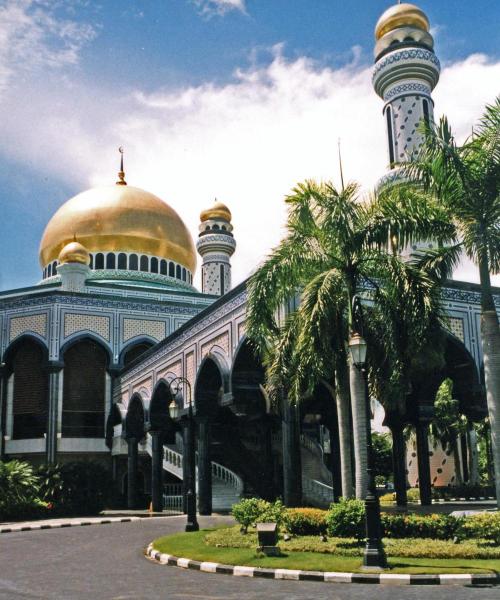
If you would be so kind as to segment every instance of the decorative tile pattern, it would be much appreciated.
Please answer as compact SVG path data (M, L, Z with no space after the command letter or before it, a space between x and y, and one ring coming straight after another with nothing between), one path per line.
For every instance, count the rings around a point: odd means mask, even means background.
M464 326L463 319L459 318L451 317L448 320L448 328L451 333L456 337L463 342L465 341Z
M246 333L246 323L244 322L238 324L238 342Z
M177 360L177 361L168 365L168 366L157 373L157 381L163 378L166 378L167 374L172 374L177 377L182 376L182 365L181 360Z
M430 96L431 92L430 87L424 84L413 82L404 84L398 85L388 91L384 96L384 100L387 101L396 96L405 93L414 92L424 94Z
M135 337L146 335L158 340L162 340L166 334L166 326L165 322L161 321L130 319L125 318L123 322L123 341L125 342Z
M78 314L68 313L65 315L64 326L64 336L67 337L79 331L90 331L97 334L109 342L110 336L110 321L109 317L89 314Z
M213 346L217 346L221 348L225 353L225 354L229 356L229 334L226 332L214 338L208 342L202 345L201 352L201 358L204 358L210 351Z
M195 365L194 352L190 352L186 357L186 372L185 376L190 383L194 390L195 374Z
M28 332L33 332L45 338L46 337L47 323L47 315L44 313L40 314L16 317L11 318L10 323L10 332L9 341L11 341L23 333Z

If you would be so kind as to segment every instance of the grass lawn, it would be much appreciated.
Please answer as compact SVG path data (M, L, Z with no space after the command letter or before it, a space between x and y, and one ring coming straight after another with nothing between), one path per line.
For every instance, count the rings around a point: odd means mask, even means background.
M257 557L254 549L244 548L220 548L206 545L204 539L209 530L203 530L198 532L184 533L158 538L153 544L155 549L163 553L195 560L216 562L232 565L245 565L255 567L296 569L318 571L355 572L360 571L362 561L360 557L339 556L309 552L290 552L280 557ZM444 559L412 558L389 556L388 561L391 573L433 574L438 573L488 573L500 571L500 559Z

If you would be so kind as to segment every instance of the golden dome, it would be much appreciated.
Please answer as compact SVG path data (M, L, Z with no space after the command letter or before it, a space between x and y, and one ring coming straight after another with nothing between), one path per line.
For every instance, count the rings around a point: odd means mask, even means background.
M219 201L215 201L215 202L209 209L203 210L200 214L200 218L201 222L213 219L222 219L228 222L231 222L232 216L231 212L227 206Z
M192 238L184 223L175 211L158 197L144 190L126 185L112 185L87 190L72 198L59 208L47 225L40 244L39 257L42 268L57 258L62 249L76 237L90 252L105 252L112 251L141 253L172 260L184 266L194 274L196 266L196 254Z
M430 25L429 20L423 11L415 5L408 3L402 3L391 7L384 12L377 22L375 29L375 38L378 40L387 33L399 27L412 26L425 31L429 33Z
M59 254L58 258L59 264L70 263L78 263L86 265L90 265L90 256L88 251L83 245L76 241L74 241L65 245Z

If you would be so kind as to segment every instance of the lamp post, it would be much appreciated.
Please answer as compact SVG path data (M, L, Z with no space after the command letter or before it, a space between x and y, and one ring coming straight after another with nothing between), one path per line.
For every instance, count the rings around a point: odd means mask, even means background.
M185 528L185 532L198 531L199 527L196 515L196 488L195 445L194 441L195 435L195 425L192 405L191 386L188 380L183 377L176 377L170 383L170 387L176 398L179 394L181 385L185 385L188 391L188 408L187 413L184 413L181 418L184 428L184 453L183 460L187 463L186 467L187 480L184 485L185 499L185 503L187 514L187 520ZM180 413L180 409L173 398L169 406L169 413L172 420L178 420Z
M365 503L366 544L363 556L363 566L367 568L387 568L387 563L385 553L382 545L381 530L380 506L375 484L373 453L371 438L371 413L369 403L369 397L366 391L366 364L367 344L362 335L363 327L361 304L359 298L355 297L353 301L353 325L355 329L351 334L348 345L352 362L361 375L365 380L363 387L365 395L367 459L368 464L367 469L368 482Z

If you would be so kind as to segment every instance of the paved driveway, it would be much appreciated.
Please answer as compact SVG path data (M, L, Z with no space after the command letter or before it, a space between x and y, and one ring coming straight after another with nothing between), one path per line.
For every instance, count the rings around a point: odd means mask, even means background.
M159 565L146 560L143 555L143 548L153 539L161 535L183 530L184 517L142 519L138 522L5 534L0 535L0 600L29 600L34 599L67 600L158 600L162 599L231 600L263 599L282 600L374 600L426 599L439 600L500 600L500 588L474 588L443 586L391 587L378 585L336 584L251 579L204 573ZM200 518L200 525L205 526L213 525L216 519Z

